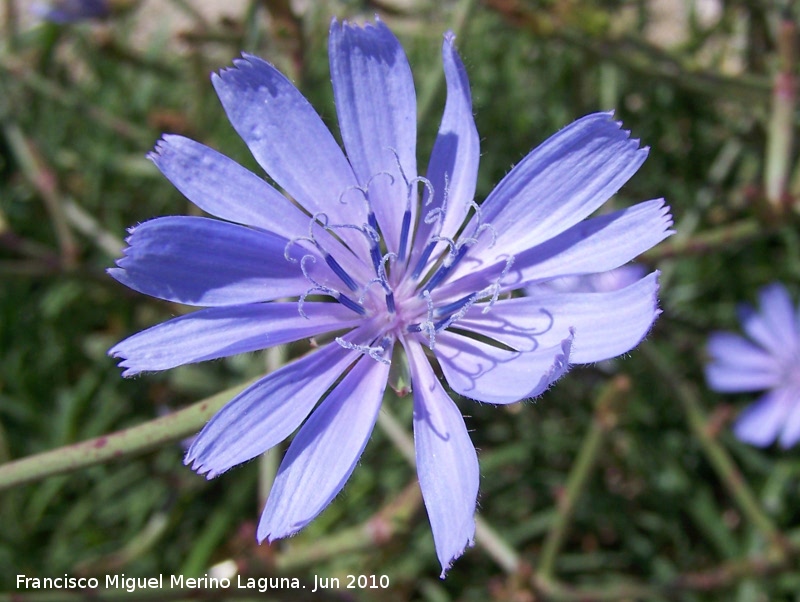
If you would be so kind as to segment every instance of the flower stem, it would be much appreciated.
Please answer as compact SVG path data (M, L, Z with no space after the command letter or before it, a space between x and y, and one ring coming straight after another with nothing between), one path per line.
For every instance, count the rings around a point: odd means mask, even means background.
M310 543L302 545L293 545L275 557L275 568L282 573L312 566L330 559L340 557L344 554L367 550L371 551L390 542L395 535L406 532L411 521L422 503L420 491L415 478L394 499L366 521L359 525L345 529L333 535L317 539Z
M713 429L708 428L708 420L702 409L696 389L672 370L663 355L652 345L644 344L639 348L662 376L665 381L670 384L683 406L691 431L701 444L701 448L719 477L745 516L765 537L772 544L777 555L781 558L789 546L771 520L763 510L742 475L725 449L716 439L713 434Z
M794 49L797 31L794 21L786 16L781 21L777 38L780 62L780 71L776 74L773 91L771 112L768 126L766 156L764 171L764 188L767 201L774 212L780 214L784 208L784 203L787 198L787 185L792 155L796 93L795 62Z
M15 158L19 164L25 177L40 195L50 216L59 246L61 263L68 268L74 266L77 260L78 248L66 219L60 194L57 189L56 177L53 171L46 166L42 157L35 145L22 131L15 123L7 122L3 127L3 132Z
M544 543L538 569L538 576L544 581L548 581L554 571L556 557L562 546L578 499L582 494L591 474L606 436L617 422L616 417L620 406L626 399L631 387L630 379L624 375L619 375L605 386L596 401L594 414L590 428L587 432L567 480L564 493L558 501L556 517Z
M733 244L741 244L759 236L763 236L771 230L757 219L749 218L743 220L705 231L688 238L662 243L655 248L641 255L644 261L651 263L670 258L711 253L728 247Z
M0 465L0 491L8 488L95 465L143 453L174 441L178 441L196 432L220 408L236 394L245 388L249 383L229 389L198 402L184 409L134 427Z

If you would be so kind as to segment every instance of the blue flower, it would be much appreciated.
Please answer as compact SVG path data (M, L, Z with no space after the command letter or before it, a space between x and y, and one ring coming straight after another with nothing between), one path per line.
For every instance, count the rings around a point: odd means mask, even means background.
M107 0L55 0L48 5L38 4L33 6L32 11L43 19L60 24L74 23L82 20L104 18L110 15L110 8Z
M473 540L479 464L460 411L437 376L437 365L452 391L483 403L506 404L540 395L574 363L596 362L627 352L645 336L657 315L657 272L614 292L514 296L516 290L560 276L604 272L626 263L670 234L671 218L661 198L586 220L636 172L648 154L606 113L588 115L559 132L521 161L479 207L474 200L480 152L466 73L448 32L442 49L447 92L444 114L425 177L417 174L416 97L410 68L399 42L381 21L363 28L334 20L329 34L330 67L344 153L307 100L271 64L248 54L211 79L228 117L262 168L293 200L241 166L199 142L167 134L150 157L164 174L194 204L219 219L189 216L156 218L132 229L125 255L109 273L130 288L163 299L207 308L160 324L121 342L110 351L129 376L316 337L319 348L259 380L221 409L198 435L185 461L210 478L257 456L297 432L281 464L257 531L259 541L286 537L299 531L324 509L344 486L364 450L377 418L392 362L408 363L413 392L413 424L419 480L443 573Z
M800 441L800 321L788 292L782 284L774 283L759 291L760 311L744 304L740 309L740 319L747 338L728 332L715 332L709 338L707 349L710 360L706 367L706 379L711 390L724 393L767 391L761 398L742 412L734 425L734 433L740 440L758 446L766 446L778 440L781 447L788 448Z

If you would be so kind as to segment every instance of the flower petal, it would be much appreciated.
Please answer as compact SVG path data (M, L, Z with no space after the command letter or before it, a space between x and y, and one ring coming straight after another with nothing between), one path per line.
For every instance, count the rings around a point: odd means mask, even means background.
M119 365L125 369L123 376L131 376L144 371L163 370L186 364L214 359L262 349L314 336L326 332L356 326L362 318L339 303L304 303L302 316L296 303L280 303L274 302L209 308L175 318L138 333L120 342L109 351L110 356L124 358Z
M785 390L787 396L791 396L792 400L791 403L792 407L779 437L779 444L784 450L794 446L800 439L800 391L795 387L787 387Z
M344 145L360 185L367 188L370 204L389 250L398 252L403 215L408 207L412 212L410 223L415 223L416 203L410 203L409 182L417 177L416 160L416 99L412 75L404 52L397 39L382 21L376 19L375 25L357 26L333 20L330 30L329 45L330 67L337 113Z
M460 411L438 381L419 343L411 339L406 345L411 373L414 403L414 432L417 470L422 493L432 530L438 558L442 567L442 579L455 559L462 555L466 547L474 545L475 523L474 518L479 482L479 466L475 449L470 439Z
M373 430L387 382L389 366L365 356L360 359L342 381L325 399L313 413L294 438L279 468L257 531L257 541L273 540L294 534L316 517L341 490L353 471Z
M337 143L314 109L289 80L269 63L253 55L243 55L242 59L234 60L234 66L212 76L212 82L232 125L246 143L255 158L269 175L312 215L321 212L327 213L333 223L364 223L366 214L362 197L352 190L357 184L353 171Z
M719 392L746 392L763 390L774 387L779 384L781 377L781 369L775 358L761 348L740 336L725 332L715 332L708 339L707 350L710 360L705 369L707 384L713 390Z
M573 336L573 332L565 332L563 340L557 345L528 352L519 352L493 346L483 342L446 331L436 334L434 351L449 385L461 395L484 402L498 404L507 404L539 395L569 369L569 357Z
M560 344L565 332L574 330L575 336L569 358L571 363L587 363L605 360L625 353L641 342L660 312L657 305L658 271L625 288L606 293L555 293L547 291L539 295L498 301L484 314L487 304L476 304L458 321L457 326L495 340L521 351L528 352L540 347L547 348Z
M435 220L420 220L416 235L412 266L416 264L428 243L429 236L433 234L452 239L461 226L468 213L475 192L480 154L480 142L472 111L472 102L466 70L454 46L455 35L449 31L445 36L442 52L447 88L447 98L441 124L430 158L427 175L433 190L433 198L426 188L422 205L425 216L436 216L443 206L446 210ZM420 274L428 270L420 266Z
M483 257L490 248L496 257L513 255L544 242L563 232L590 215L620 189L647 158L648 148L640 149L638 140L632 139L608 113L595 113L579 119L552 136L526 156L498 185L482 205L479 212L465 231L473 235L479 224L490 224L496 237L483 236L467 255Z
M669 228L673 224L668 208L661 198L641 203L625 209L583 221L557 236L535 247L525 250L514 256L510 269L506 270L507 258L502 258L494 265L476 258L465 257L450 277L451 282L442 288L442 295L462 296L464 290L481 290L487 282L494 282L500 279L501 291L514 290L533 283L563 276L601 273L618 267L630 261L673 233Z
M262 179L229 158L200 143L178 135L165 135L149 156L158 168L182 194L207 213L226 220L271 231L288 239L307 236L309 218L284 196Z
M208 218L184 216L155 218L132 228L123 257L117 261L118 268L109 269L109 274L123 284L137 291L166 300L192 305L209 306L242 304L300 295L310 287L299 266L286 260L284 256L287 240L274 234Z
M767 393L759 400L746 408L739 416L734 425L734 433L741 441L760 447L766 447L775 441L784 425L795 400L792 391L785 389L777 389Z
M171 182L188 198L201 209L219 218L269 231L290 240L297 240L312 235L332 255L340 266L353 277L365 280L372 276L364 262L346 248L316 221L312 232L308 231L312 220L283 195L259 177L232 160L199 143L177 135L165 135L149 157ZM351 231L345 238L354 236Z
M743 329L752 339L775 356L784 358L789 357L796 351L798 344L798 330L791 299L784 286L776 283L762 289L759 294L760 307L758 312L748 306L741 306L740 313Z
M243 462L247 461L269 449L289 436L309 414L318 401L358 356L336 343L332 342L298 360L292 362L256 382L225 405L206 425L195 439L183 462L191 465L194 470L210 479ZM360 336L358 330L350 336Z

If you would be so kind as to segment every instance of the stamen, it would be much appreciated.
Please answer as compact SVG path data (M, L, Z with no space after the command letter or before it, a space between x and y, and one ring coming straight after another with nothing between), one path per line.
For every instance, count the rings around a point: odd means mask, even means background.
M301 241L306 241L311 243L317 246L316 241L311 238L305 237L297 237L299 238L290 239L285 246L284 252L284 256L286 260L293 263L297 263L297 260L290 256L290 250L293 245L297 244Z
M499 276L494 283L482 291L481 297L486 296L491 290L491 298L487 306L482 309L482 313L485 314L489 312L498 298L501 288L501 281L505 278L514 262L515 257L511 256L506 261L506 265Z
M371 358L389 366L390 362L385 356L387 350L386 345L391 342L388 336L381 341L381 346L374 347L367 345L355 344L345 340L340 337L336 337L335 340L339 345L346 349L356 351L360 353L369 355Z
M459 249L452 262L448 265L442 265L434 274L426 284L422 295L432 290L441 283L443 279L447 276L463 257L469 247L462 245Z
M436 326L433 320L434 318L434 308L432 299L430 294L427 290L422 292L427 305L427 320L423 322L419 325L420 331L427 333L429 340L429 347L432 351L435 346L435 342Z
M402 222L399 252L399 260L402 264L405 260L406 251L408 243L408 237L410 229L411 216L411 212L410 208L407 208L404 213Z
M366 310L360 305L345 295L340 293L334 297L337 301L346 307L352 310L360 315L366 315Z
M415 280L419 278L423 269L427 262L437 243L437 241L430 241L424 250L419 259L416 265L412 274L412 278Z
M475 294L467 295L458 300L437 308L433 314L437 317L441 317L457 311L471 300L474 302Z
M363 307L345 295L327 286L316 281L310 274L306 266L307 260L316 263L316 258L311 255L306 255L300 260L300 265L304 276L313 286L306 291L300 298L298 304L298 310L302 316L307 317L302 309L304 303L307 296L316 290L330 296L343 305L347 307L360 315L365 315L366 311Z
M444 330L463 317L472 306L478 298L478 294L473 294L468 297L466 301L459 310L451 315L447 319L437 322L437 330Z
M369 289L372 285L377 283L381 285L386 295L386 302L387 308L390 313L394 314L396 310L395 305L393 291L388 281L386 269L386 265L390 259L397 259L397 254L389 252L385 254L381 259L377 271L377 277L368 282L362 295L359 299L359 303L363 303Z
M396 310L393 291L386 294L386 301L387 309L390 314L395 314Z
M352 292L358 290L358 285L352 278L330 254L325 252L324 258L327 264L334 272L345 284Z
M394 156L396 165L401 176L408 189L410 184L408 179L404 172L397 150L391 147L386 147L386 149L390 151ZM392 183L395 181L393 179Z

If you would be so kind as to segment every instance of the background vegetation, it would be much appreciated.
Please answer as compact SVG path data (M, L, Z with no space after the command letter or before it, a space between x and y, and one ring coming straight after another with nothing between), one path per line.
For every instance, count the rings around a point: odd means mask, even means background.
M797 450L755 449L732 438L729 423L752 396L720 396L705 389L703 343L714 329L737 330L736 303L754 300L758 288L778 279L800 294L800 241L796 211L800 180L794 146L796 10L787 4L749 0L374 0L195 2L188 0L119 2L111 19L62 26L33 20L24 1L5 0L0 58L0 463L0 579L0 600L83 599L16 589L16 575L215 575L333 577L357 574L390 576L388 591L327 591L314 600L648 600L729 601L800 600L800 459ZM442 32L453 28L471 80L483 154L477 198L482 199L517 160L556 130L588 112L611 109L651 151L648 161L614 201L618 207L663 195L673 208L678 233L644 258L662 272L662 315L644 345L612 363L574 370L540 400L503 408L462 402L482 466L479 541L441 582L429 528L407 453L410 399L391 398L360 465L341 496L301 535L271 547L255 545L255 525L281 449L208 482L183 466L181 438L203 421L174 411L262 374L281 354L252 354L125 380L105 351L121 338L185 310L126 290L103 273L120 253L126 227L156 216L196 211L144 157L163 131L185 133L259 170L225 118L207 77L245 50L263 56L289 74L336 131L326 49L330 17L364 20L377 13L393 28L409 53L420 99L420 160L425 165L444 102L440 49ZM55 476L50 468L12 481L12 461L150 422L164 414L179 417L155 443L142 434L112 458ZM269 600L309 599L309 593L275 590ZM93 599L136 599L132 594L95 592ZM101 449L97 441L71 450L77 457ZM152 599L183 599L185 592L151 592ZM220 591L194 591L193 598L220 599Z

